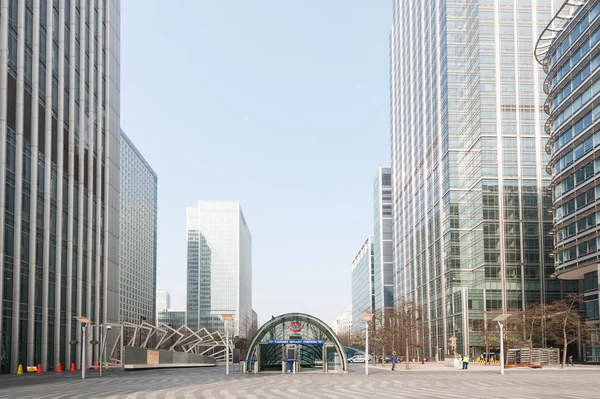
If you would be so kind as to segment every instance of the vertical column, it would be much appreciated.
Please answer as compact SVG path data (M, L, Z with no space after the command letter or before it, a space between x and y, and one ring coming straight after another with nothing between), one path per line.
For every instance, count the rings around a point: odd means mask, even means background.
M13 303L11 349L11 371L17 369L19 362L25 360L21 358L19 349L20 341L19 335L20 331L21 285L21 263L22 191L23 167L24 100L24 80L25 22L25 0L19 0L18 3L17 72L16 93L16 120L15 127L16 143L15 166L15 189L14 254L13 277Z
M50 205L52 161L51 162L52 144L52 112L53 106L52 102L53 78L53 64L58 61L54 59L53 42L54 30L58 28L54 26L54 21L53 0L47 0L47 4L46 13L47 17L46 28L46 52L47 56L46 69L46 89L45 112L45 156L44 162L45 166L44 187L44 216L43 239L43 278L42 293L43 297L42 318L42 336L47 337L48 311L48 306L50 247Z
M76 30L76 0L70 0L70 60L69 83L69 126L68 149L68 184L67 227L67 262L66 266L67 270L66 293L66 311L65 342L62 343L66 346L65 357L65 361L67 365L71 362L71 355L72 345L68 344L71 338L71 331L73 320L72 297L73 281L73 255L74 245L73 241L74 235L74 204L75 138L75 95L75 69L76 65L75 46L75 38L78 33Z
M94 101L95 83L94 54L95 50L94 43L95 19L94 5L94 0L88 0L88 12L89 30L87 38L89 45L89 59L87 67L89 71L88 122L87 120L88 130L87 175L87 196L88 198L87 209L87 278L86 282L87 288L86 293L87 297L86 304L86 315L92 319L93 323L98 323L98 315L93 315L92 310L92 299L94 295L92 288L93 258L92 260L93 230L93 204L94 196L93 192L94 174L94 168L93 161L95 145L96 145L94 138L95 132L95 116ZM86 357L91 365L93 361L92 354L92 347L86 339ZM89 336L94 337L93 328L90 328Z
M59 36L58 59L58 108L57 131L57 184L56 221L56 240L55 283L54 323L54 342L49 343L49 345L54 345L54 359L51 359L56 366L59 362L61 345L60 340L61 311L62 279L62 230L63 208L63 183L64 153L64 115L65 57L65 12L69 12L65 8L64 0L59 0L59 13L58 28ZM47 352L43 348L42 353L42 361L47 360Z
M7 116L7 107L8 41L8 0L1 0L0 3L0 255L0 353L0 357L6 356L3 345L5 335L3 319L4 313L3 303L4 293L4 257L3 255L5 250L4 245L5 216L6 164Z
M80 103L78 116L79 120L79 136L78 195L78 246L77 269L77 315L83 315L83 264L83 260L84 196L84 159L86 143L86 135L88 131L85 121L85 78L87 65L85 61L86 36L85 23L86 4L88 0L80 0L80 29L79 33L80 45L80 63L79 67L80 79L80 92L79 99ZM80 341L80 345L77 346L76 361L80 363L81 355L81 349L87 346L83 341L84 338L81 333L80 323L78 323L77 336L81 337Z
M110 205L109 201L110 181L110 171L111 167L110 160L111 114L111 61L111 38L113 34L111 23L111 12L113 8L111 5L111 0L107 0L106 20L105 24L107 29L106 34L106 42L104 47L106 56L105 60L106 64L105 79L106 85L104 94L106 110L104 114L105 126L104 149L104 176L105 176L103 197L104 207L103 230L104 228L104 262L103 266L104 270L103 289L104 293L103 298L104 298L103 317L104 322L108 322L108 280L113 278L109 273L108 269L109 257L109 219ZM123 352L121 347L120 359L123 359ZM116 320L110 320L112 323Z
M102 157L103 145L102 141L103 123L102 116L103 82L102 78L103 72L103 59L102 52L104 32L103 23L103 1L98 1L98 19L97 23L98 37L98 48L94 50L97 51L98 65L98 74L96 81L98 94L97 109L96 116L98 125L97 134L97 141L95 144L97 148L95 185L96 183L96 227L96 243L95 271L96 273L96 289L95 293L96 299L96 308L95 312L97 323L103 323L106 321L100 313L101 305L100 299L101 295L102 280L100 271L102 266L101 261L101 246L102 194ZM101 330L96 332L101 334ZM98 345L95 350L99 350Z
M38 147L39 121L39 59L40 45L46 46L46 43L40 43L40 0L34 0L33 7L33 11L32 74L31 122L31 161L30 200L29 259L29 297L28 301L30 305L28 309L28 365L34 365L33 361L35 353L35 297L36 269L36 255L37 249L36 245L37 237L37 207L38 155L39 151ZM44 335L42 335L42 341L44 341ZM42 354L45 352L42 347Z

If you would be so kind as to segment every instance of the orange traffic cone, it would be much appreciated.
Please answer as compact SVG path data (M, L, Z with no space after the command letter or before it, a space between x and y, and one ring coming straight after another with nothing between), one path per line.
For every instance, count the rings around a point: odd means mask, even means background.
M76 370L75 363L72 363L70 370L71 372L75 372Z
M62 373L63 371L63 369L61 363L59 363L57 367L57 373Z
M95 362L94 365L94 370L96 370L97 372L98 368L98 362Z
M38 364L37 367L37 374L42 374L42 371L41 364Z

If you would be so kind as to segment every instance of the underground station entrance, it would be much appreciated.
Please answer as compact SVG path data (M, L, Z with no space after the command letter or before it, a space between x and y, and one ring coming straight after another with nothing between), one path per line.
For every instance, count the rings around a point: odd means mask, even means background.
M325 323L313 316L301 313L288 313L273 318L259 329L249 346L246 360L249 372L277 371L281 373L297 373L309 371L330 372L347 372L347 359L345 351L333 330Z

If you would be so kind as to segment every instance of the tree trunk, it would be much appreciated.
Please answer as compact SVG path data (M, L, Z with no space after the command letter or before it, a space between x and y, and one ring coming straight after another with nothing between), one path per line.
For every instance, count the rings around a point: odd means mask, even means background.
M489 357L490 359L489 352L489 341L486 340L486 360L485 364L488 365L490 364Z
M532 337L530 337L529 342L529 363L532 364L533 362L533 353L532 355L533 346Z
M406 367L405 365L406 370L409 370L409 343L407 338L405 345L406 356L405 357L406 363Z
M566 334L566 330L567 329L563 330L563 357L561 365L561 368L564 368L566 363L567 353L567 349L568 343Z

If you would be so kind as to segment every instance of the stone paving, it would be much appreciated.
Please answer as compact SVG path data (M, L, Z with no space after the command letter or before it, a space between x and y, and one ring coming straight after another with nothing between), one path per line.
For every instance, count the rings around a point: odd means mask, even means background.
M0 398L47 398L51 399L64 398L164 399L179 398L329 398L361 397L366 398L494 398L499 397L522 398L600 398L600 367L588 366L578 366L562 370L556 368L507 370L504 376L499 375L499 367L474 365L466 371L452 369L435 364L411 365L411 370L405 370L403 363L393 372L388 368L370 367L368 377L364 373L364 365L350 365L350 371L346 374L310 372L283 375L275 372L241 375L237 371L227 377L223 366L199 369L155 370L129 372L111 371L100 377L93 373L85 380L81 380L79 373L9 376L0 376Z

